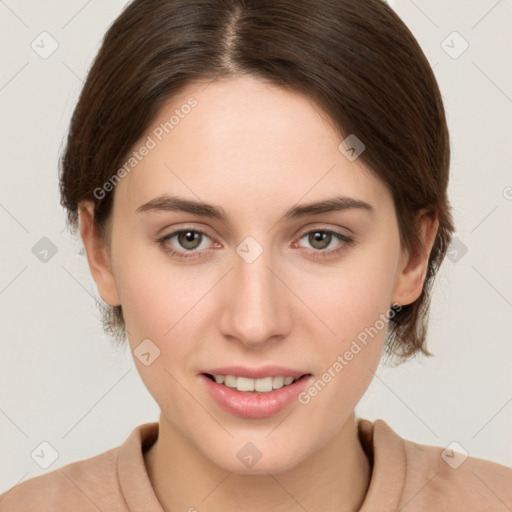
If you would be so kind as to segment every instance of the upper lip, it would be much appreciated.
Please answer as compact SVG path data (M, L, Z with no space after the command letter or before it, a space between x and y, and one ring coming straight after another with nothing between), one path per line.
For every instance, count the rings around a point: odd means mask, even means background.
M275 377L277 376L292 377L297 379L304 375L308 375L308 372L274 365L269 365L260 367L229 366L209 369L201 373L213 375L230 375L256 379L267 377Z

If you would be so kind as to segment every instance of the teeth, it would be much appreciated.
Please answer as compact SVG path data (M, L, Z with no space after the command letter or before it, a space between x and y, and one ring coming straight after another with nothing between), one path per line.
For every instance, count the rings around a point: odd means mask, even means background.
M254 387L256 391L261 392L268 392L272 391L273 387L273 377L265 377L267 378L256 379L254 382Z
M237 377L231 375L227 375L226 377L225 375L224 385L226 385L228 387L236 387L237 381Z
M273 390L279 389L294 382L294 377L286 377L282 376L270 377L266 377L258 379L254 379L243 377L239 377L231 375L214 375L215 382L219 384L223 384L228 387L235 388L239 391L246 392L250 392L254 391L262 393L267 393Z
M285 378L281 376L275 376L277 377L273 377L273 381L272 385L273 389L278 389L282 387L283 387Z
M242 377L238 377L236 383L236 387L238 391L254 391L255 387L255 380L253 379Z

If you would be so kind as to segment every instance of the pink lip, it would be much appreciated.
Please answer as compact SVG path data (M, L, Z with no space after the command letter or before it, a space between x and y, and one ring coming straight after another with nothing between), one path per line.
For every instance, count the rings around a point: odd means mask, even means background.
M296 400L298 395L304 390L313 376L308 375L291 384L267 393L247 392L241 392L235 389L219 384L212 380L204 374L200 374L199 376L210 395L222 409L232 414L248 418L263 418L275 415ZM214 374L246 376L238 372L232 372L224 373L217 369ZM292 376L294 374L284 373L277 372L278 375ZM272 374L266 373L265 376L269 376ZM303 374L297 374L298 377Z
M232 375L255 379L267 377L283 376L284 377L293 377L297 379L302 376L308 374L308 372L273 365L269 365L258 368L253 368L238 366L230 366L219 368L206 370L201 373L207 373L211 375Z

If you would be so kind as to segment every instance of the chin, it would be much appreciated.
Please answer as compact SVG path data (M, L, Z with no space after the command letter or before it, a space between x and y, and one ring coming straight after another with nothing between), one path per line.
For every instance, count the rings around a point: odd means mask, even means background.
M231 439L227 444L217 443L219 444L210 443L208 450L203 451L204 455L216 465L229 472L246 475L254 475L277 474L292 469L308 457L310 450L306 450L305 442L299 439L297 443L280 443L276 446L265 437L253 436L254 441L248 441L245 435L243 440Z

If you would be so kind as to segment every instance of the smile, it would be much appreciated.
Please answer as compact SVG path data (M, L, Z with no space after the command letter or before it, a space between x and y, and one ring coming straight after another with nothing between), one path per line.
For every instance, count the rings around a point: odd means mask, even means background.
M263 418L270 417L297 403L297 397L307 386L314 376L310 373L283 367L269 366L257 369L237 366L211 369L198 375L206 392L206 395L225 411L233 415L249 418Z
M218 384L222 384L227 387L243 392L251 392L268 393L270 392L292 384L295 380L299 380L291 376L271 376L255 379L240 376L228 375L212 375L208 374L206 375Z

